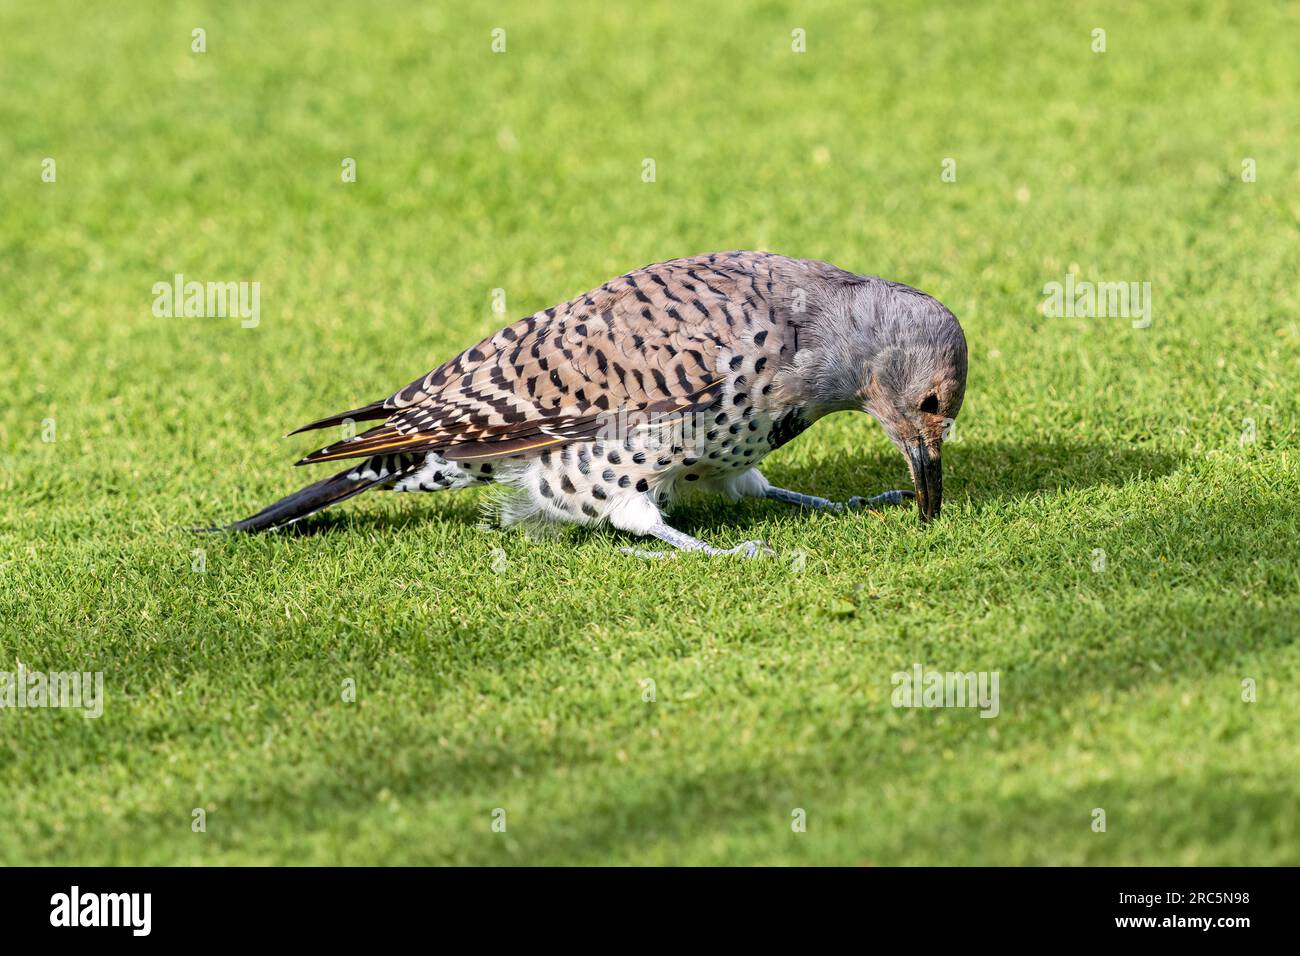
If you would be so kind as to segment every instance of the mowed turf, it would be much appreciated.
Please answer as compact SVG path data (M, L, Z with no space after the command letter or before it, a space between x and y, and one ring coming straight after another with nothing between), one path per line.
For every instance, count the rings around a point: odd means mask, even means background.
M1300 864L1300 564L1299 560L1300 186L1298 9L1282 3L916 4L491 4L86 4L0 2L0 670L103 671L107 701L97 721L68 710L0 710L0 863ZM655 260L730 248L764 248L904 281L936 295L961 318L970 344L970 387L946 460L943 520L923 530L911 511L826 517L767 503L698 503L677 513L677 525L722 547L761 537L778 552L766 561L629 558L618 533L573 530L539 539L480 526L483 492L357 498L292 537L194 537L187 528L240 518L325 472L290 468L317 436L280 437L301 423L387 395L504 323ZM839 499L907 485L903 462L866 415L838 415L821 423L764 464L774 483ZM892 675L912 668L1000 674L1000 713L891 707ZM1044 285L1076 279L1151 283L1151 323L1044 315ZM178 274L197 281L260 282L260 319L154 317L152 287ZM190 52L194 28L206 29L207 53Z

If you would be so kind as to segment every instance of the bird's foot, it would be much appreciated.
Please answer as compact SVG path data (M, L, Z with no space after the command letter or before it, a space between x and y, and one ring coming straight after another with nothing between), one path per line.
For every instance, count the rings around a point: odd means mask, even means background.
M753 559L776 553L762 541L748 541L730 549L721 549L677 530L661 522L649 529L646 533L682 551L702 553L711 556L735 555L747 559ZM673 555L669 552L654 552L631 548L623 548L623 552L646 557L668 557Z
M730 549L721 549L706 545L702 548L691 548L683 549L712 556L727 556L736 555L748 560L774 555L775 551L760 541L749 541ZM620 551L625 554L637 557L656 559L673 559L681 555L682 551L655 551L623 546Z
M870 497L854 496L845 503L845 507L851 509L864 508L870 510L874 510L882 507L903 505L915 498L915 492L910 490L892 490Z
M832 501L818 496L808 495L770 486L764 490L762 497L805 508L836 513L862 508L874 510L881 507L899 505L915 498L915 492L908 490L894 490L870 497L854 496L846 502Z

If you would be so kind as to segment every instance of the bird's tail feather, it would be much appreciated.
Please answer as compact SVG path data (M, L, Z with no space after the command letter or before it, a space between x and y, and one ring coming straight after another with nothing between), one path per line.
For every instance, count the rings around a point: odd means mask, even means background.
M354 467L307 486L247 518L221 528L205 529L254 533L279 529L376 486L386 485L417 469L422 462L424 456L388 455L371 458Z
M304 432L341 424L346 421L366 421L389 417L392 412L383 401L378 401L359 408L325 417L300 427L288 433L287 437Z

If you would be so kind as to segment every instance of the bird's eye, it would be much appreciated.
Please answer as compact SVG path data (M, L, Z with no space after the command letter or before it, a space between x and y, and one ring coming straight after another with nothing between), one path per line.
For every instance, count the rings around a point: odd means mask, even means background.
M931 414L937 413L938 409L938 402L937 395L931 394L924 399L920 406L920 411Z

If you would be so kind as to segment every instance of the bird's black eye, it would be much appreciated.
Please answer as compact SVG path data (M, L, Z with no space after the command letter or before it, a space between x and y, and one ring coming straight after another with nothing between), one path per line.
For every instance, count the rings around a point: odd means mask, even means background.
M938 402L937 395L931 394L924 399L920 406L920 411L931 414L937 413L938 409Z

